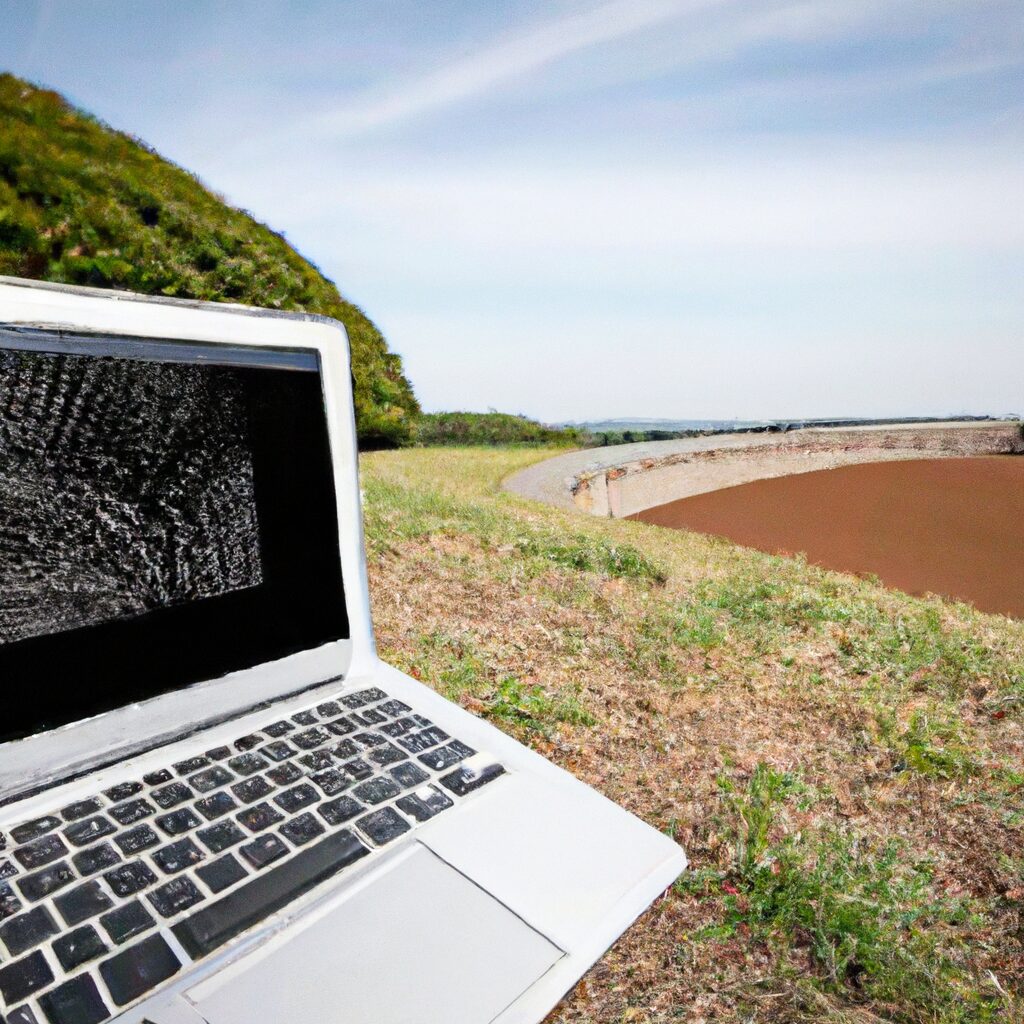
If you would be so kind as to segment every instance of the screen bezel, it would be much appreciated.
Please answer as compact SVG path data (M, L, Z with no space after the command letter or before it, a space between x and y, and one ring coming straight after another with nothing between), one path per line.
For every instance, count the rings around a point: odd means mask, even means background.
M238 367L261 387L273 382L260 371L294 372L311 406L290 412L282 408L255 420L256 488L261 524L261 546L268 575L263 585L127 618L0 646L0 678L32 696L39 712L33 720L24 715L17 726L0 724L0 744L46 732L141 701L149 702L197 684L350 638L340 545L338 499L321 353L316 349L259 347L107 334L0 327L0 348L42 353ZM303 472L306 487L323 485L316 502L303 503L301 487L292 495L266 486L283 476ZM53 686L62 677L72 686Z

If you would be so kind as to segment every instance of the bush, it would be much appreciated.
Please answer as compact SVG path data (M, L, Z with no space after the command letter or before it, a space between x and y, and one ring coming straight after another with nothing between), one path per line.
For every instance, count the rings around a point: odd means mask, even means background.
M576 428L551 428L523 416L492 412L486 413L446 412L421 415L416 430L416 442L425 446L459 445L556 445L568 447L581 447L589 442L588 435Z
M210 301L226 301L327 315L345 323L352 348L357 428L363 447L408 444L419 408L398 356L388 351L384 337L360 309L343 299L336 287L277 234L209 191L195 178L142 144L72 107L58 94L37 88L9 74L0 74L0 274Z

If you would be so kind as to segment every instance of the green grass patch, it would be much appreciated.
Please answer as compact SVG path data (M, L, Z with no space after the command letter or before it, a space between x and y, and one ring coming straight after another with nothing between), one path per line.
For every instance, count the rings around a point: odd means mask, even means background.
M743 789L724 779L719 782L726 814L722 826L734 853L727 869L694 871L676 883L679 893L721 897L723 917L692 936L692 941L725 941L742 929L754 940L779 951L806 952L815 966L810 977L795 964L785 969L793 980L812 984L824 993L893 1007L888 1020L910 1024L961 1024L1005 1020L1003 998L973 974L958 930L979 924L978 911L967 899L941 898L934 890L931 867L895 840L871 845L850 831L829 829L809 834L785 827L784 812L807 792L797 777L760 763Z

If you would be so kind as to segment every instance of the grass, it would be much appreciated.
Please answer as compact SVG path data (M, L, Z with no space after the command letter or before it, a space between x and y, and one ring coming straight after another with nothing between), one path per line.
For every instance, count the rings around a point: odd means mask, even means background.
M377 632L383 656L530 745L682 843L694 868L618 943L550 1019L563 1024L688 1021L943 1024L1024 1020L1024 626L953 603L909 597L864 581L697 535L628 522L591 519L535 505L501 492L501 479L546 453L534 449L477 447L378 452L363 456L368 548Z
M302 310L334 317L345 323L352 348L357 426L364 445L409 443L419 407L404 374L400 358L390 351L376 326L283 238L210 191L189 173L165 160L140 141L112 129L67 103L63 98L8 74L0 74L0 274L185 298L243 303L285 310Z

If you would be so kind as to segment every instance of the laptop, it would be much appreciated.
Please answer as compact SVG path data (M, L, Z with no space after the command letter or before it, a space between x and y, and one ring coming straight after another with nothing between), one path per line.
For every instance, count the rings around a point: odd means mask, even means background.
M0 1013L3 1024L253 1024L536 1024L686 865L680 847L537 754L377 658L370 618L348 347L343 326L325 317L154 298L0 278Z

